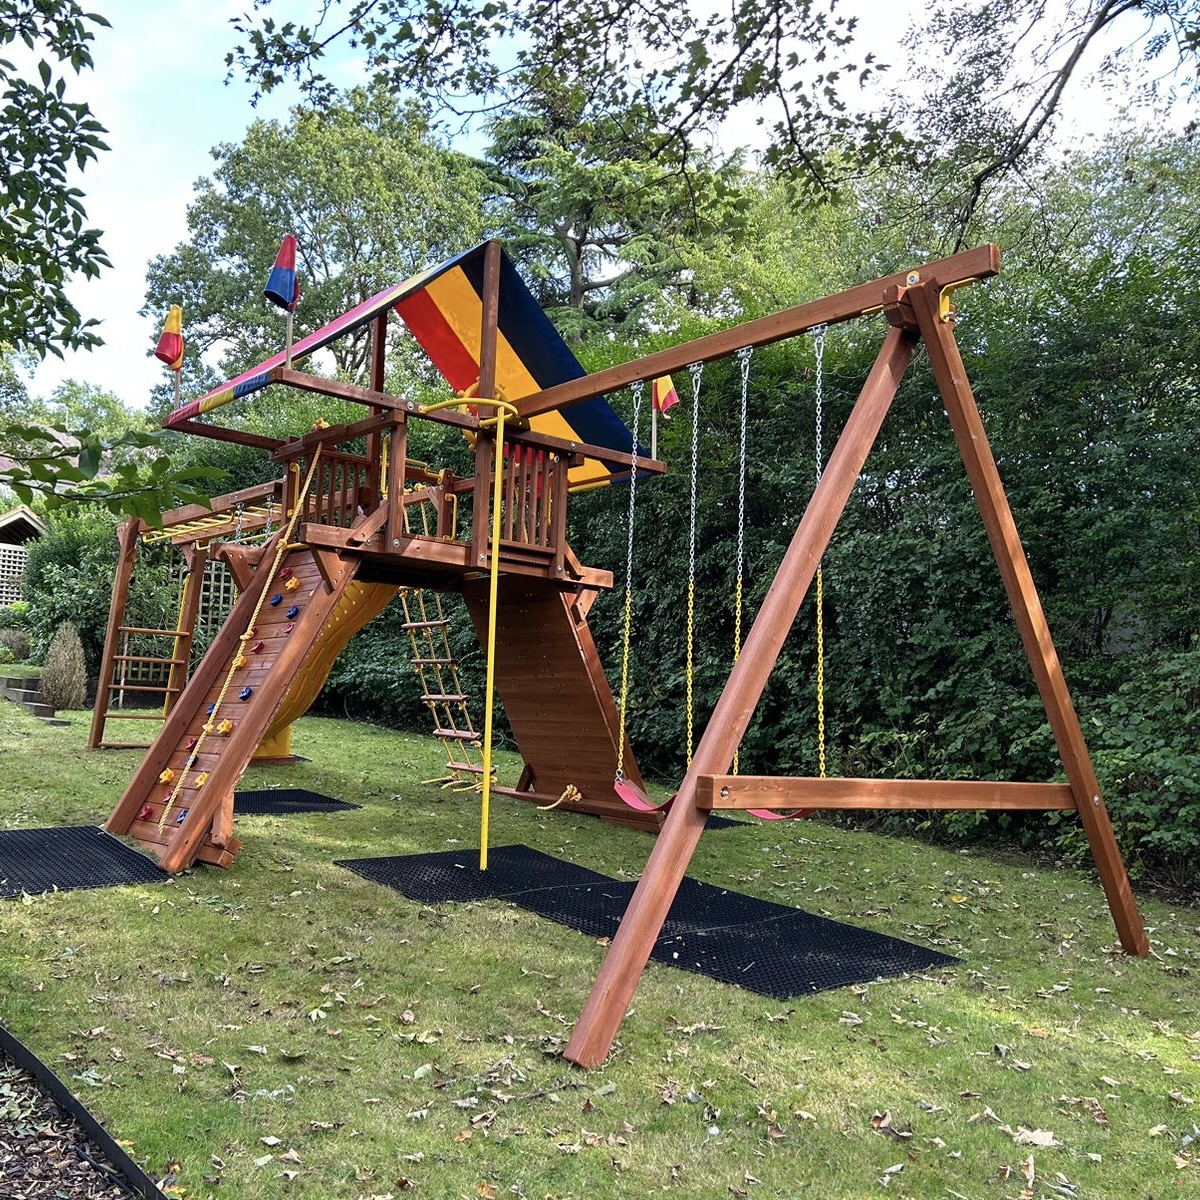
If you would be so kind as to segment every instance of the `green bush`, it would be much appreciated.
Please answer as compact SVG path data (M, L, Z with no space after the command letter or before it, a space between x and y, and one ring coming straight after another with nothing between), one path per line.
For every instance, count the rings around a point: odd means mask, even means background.
M0 661L23 662L28 659L30 648L30 637L26 630L19 628L0 628L0 647L8 651L12 657Z
M12 649L2 640L0 640L0 664L7 664L16 661L16 657Z
M84 706L87 689L87 674L83 646L77 629L68 622L63 622L56 631L47 651L41 674L41 692L46 701L56 709L78 709Z
M0 608L0 631L19 629L26 629L28 625L28 615L30 606L27 600L20 600Z

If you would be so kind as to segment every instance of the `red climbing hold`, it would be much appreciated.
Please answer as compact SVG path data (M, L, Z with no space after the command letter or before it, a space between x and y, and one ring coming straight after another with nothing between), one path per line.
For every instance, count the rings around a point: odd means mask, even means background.
M251 653L260 653L264 647L264 643L261 639L253 643L250 647Z

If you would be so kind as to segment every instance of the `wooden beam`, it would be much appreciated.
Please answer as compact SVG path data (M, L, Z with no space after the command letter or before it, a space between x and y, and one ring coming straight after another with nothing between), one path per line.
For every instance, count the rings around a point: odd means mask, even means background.
M697 778L726 771L742 739L825 550L915 350L915 337L891 328L780 565L709 722L564 1053L568 1060L584 1067L596 1066L606 1058L668 911L697 846L708 815L696 805Z
M121 628L123 622L133 571L137 557L139 535L144 526L140 520L131 518L118 526L117 533L119 551L100 667L98 684L88 742L89 749L97 749L102 747L105 721L111 697L110 687Z
M970 810L993 809L1036 811L1072 809L1077 806L1068 784L1000 782L712 775L698 778L696 804L703 810L789 809L794 808L831 809Z
M479 364L478 396L495 399L498 328L499 291L499 276L501 256L500 243L494 239L488 241L484 250L484 264L482 294L481 333ZM484 416L493 415L488 411Z
M526 418L582 400L676 371L695 362L705 362L728 356L745 347L767 345L804 332L816 326L843 322L883 308L888 290L927 283L940 293L942 287L972 279L982 279L998 274L1000 267L999 248L989 244L854 287L848 290L730 328L536 393L516 402L521 416Z
M168 529L176 525L219 514L226 510L234 510L239 505L255 505L274 496L281 496L283 480L279 479L263 484L253 486L212 498L210 505L194 504L186 505L163 512L161 519L161 528Z
M290 439L279 447L272 456L276 461L293 457L309 451L318 445L343 443L364 435L377 435L381 429L390 427L398 418L396 413L389 409L380 414L350 423L316 429L301 437Z
M1131 954L1148 955L1149 945L1077 717L1040 600L953 333L952 323L940 320L938 291L922 284L909 292L933 370L973 491L1055 739L1123 948Z
M273 451L285 443L281 440L222 426L208 425L192 419L171 423L170 428L179 432L202 436L215 440L245 445L269 451Z

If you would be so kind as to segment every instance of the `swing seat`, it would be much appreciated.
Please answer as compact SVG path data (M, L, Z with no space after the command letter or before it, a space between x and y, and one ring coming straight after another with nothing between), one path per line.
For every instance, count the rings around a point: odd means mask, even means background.
M808 818L819 810L812 808L785 811L762 809L750 809L746 810L750 815L763 820L779 820L802 819Z
M618 798L628 807L638 812L647 813L659 812L664 813L668 812L675 799L674 794L661 804L655 804L640 787L623 777L619 777L614 782L614 790Z

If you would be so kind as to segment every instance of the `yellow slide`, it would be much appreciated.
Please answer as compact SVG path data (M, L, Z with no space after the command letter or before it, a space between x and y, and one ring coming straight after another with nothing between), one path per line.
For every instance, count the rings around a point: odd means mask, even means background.
M290 742L291 724L311 707L325 683L336 659L354 635L387 607L398 591L395 585L363 583L356 581L349 585L307 655L253 757L254 761L277 761L291 757Z

